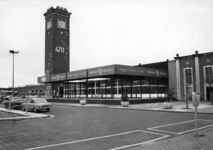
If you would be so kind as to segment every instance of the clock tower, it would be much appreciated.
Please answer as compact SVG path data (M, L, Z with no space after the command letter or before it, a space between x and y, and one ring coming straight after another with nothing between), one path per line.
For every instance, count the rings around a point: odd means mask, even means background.
M69 37L69 22L71 13L68 12L66 8L64 8L57 6L56 8L50 7L44 15L45 17L45 75L49 75L61 73L69 72L69 67L70 59L69 54L70 56Z

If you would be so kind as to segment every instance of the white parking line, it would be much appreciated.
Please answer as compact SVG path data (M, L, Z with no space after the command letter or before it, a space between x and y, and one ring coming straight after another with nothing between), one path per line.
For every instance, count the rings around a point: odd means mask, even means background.
M172 132L164 130L156 129L162 127L170 126L178 124L182 124L190 122L195 122L195 120L190 120L188 121L181 122L170 124L164 125L152 127L151 128L147 128L147 129L157 131L168 133L173 134L177 134L177 135L193 131L196 129L187 130L182 132ZM212 122L212 125L204 126L197 129L201 130L199 129L204 129L210 127L212 127L213 125L213 120L209 120L199 119L198 120L209 122Z
M111 137L123 135L136 132L143 132L157 135L164 136L162 137L151 140L140 143L129 145L125 145L127 146L120 147L113 149L110 150L115 150L124 148L134 146L143 144L154 141L168 137L169 137L169 135L161 134L147 131L139 130L135 130L133 131L132 131L116 134L104 136L92 138L80 140L75 141L67 142L56 144L49 145L37 147L25 149L26 150L35 150L39 149L52 147L66 145L78 143L88 141L100 139Z
M181 122L169 124L158 126L152 127L147 129L149 129L157 128L161 127L173 125L178 124L189 122L193 121L195 120L191 120L187 121Z
M169 137L170 135L156 133L147 131L143 131L141 130L139 131L144 132L152 134L161 135L162 137L157 138L147 141L139 143L128 145L124 146L111 149L108 150L117 150L126 148L140 145L152 142L162 139Z

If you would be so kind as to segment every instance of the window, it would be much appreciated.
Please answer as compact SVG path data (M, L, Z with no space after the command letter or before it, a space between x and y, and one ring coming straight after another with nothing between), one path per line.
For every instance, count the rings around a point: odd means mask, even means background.
M205 75L206 81L206 82L211 84L212 82L213 84L213 73L211 65L210 67L205 67L205 73L206 77Z
M185 84L184 82L185 86L184 91L185 99L188 100L192 100L192 95L193 87L192 83L193 85L193 79L192 68L185 68L184 71L184 80Z
M193 84L192 83L192 69L185 69L185 83L189 85Z

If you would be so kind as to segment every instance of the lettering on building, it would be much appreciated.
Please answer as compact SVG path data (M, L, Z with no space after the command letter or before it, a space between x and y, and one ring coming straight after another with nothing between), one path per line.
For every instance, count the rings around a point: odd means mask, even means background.
M59 53L65 53L64 47L62 47L56 46L55 51Z
M46 77L42 77L41 80L41 82L45 82L46 81Z

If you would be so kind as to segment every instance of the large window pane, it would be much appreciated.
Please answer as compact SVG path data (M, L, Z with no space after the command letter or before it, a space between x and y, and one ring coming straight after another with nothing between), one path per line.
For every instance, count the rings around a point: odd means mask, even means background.
M205 72L206 76L205 79L206 77L206 82L210 84L212 84L213 82L213 78L212 67L205 67Z
M185 78L186 82L185 80L186 84L192 84L192 70L190 69L185 69Z

